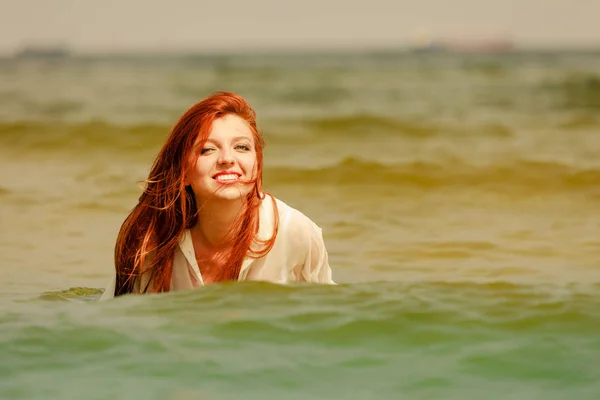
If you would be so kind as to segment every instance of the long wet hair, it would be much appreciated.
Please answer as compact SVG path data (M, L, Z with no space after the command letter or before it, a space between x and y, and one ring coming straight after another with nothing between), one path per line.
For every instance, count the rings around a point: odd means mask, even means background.
M140 278L142 274L149 274L148 286L138 289L143 293L151 286L156 293L170 291L174 255L180 239L186 230L194 226L198 218L198 208L191 186L185 184L186 174L208 138L214 121L229 114L233 114L245 120L253 134L257 160L254 178L249 183L254 187L246 197L246 204L230 229L228 247L230 251L224 267L219 272L217 281L237 280L245 257L260 258L272 248L277 233L278 213L275 206L275 221L273 234L269 240L258 240L256 235L259 227L259 207L263 198L262 187L263 154L264 140L257 128L255 112L245 99L236 94L228 92L217 92L193 106L183 114L173 127L167 139L155 160L145 182L146 186L136 205L122 224L116 242L114 255L116 274L115 296L133 292L136 279Z

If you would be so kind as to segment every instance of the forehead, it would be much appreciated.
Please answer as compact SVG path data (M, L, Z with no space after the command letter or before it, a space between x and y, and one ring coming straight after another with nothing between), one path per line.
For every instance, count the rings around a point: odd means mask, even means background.
M217 119L213 122L209 136L209 139L216 140L225 140L233 138L242 137L252 138L253 136L252 132L246 121L235 115L229 114Z

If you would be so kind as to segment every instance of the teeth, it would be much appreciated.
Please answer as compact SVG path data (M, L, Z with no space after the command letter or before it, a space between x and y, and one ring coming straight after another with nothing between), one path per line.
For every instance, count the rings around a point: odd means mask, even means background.
M220 175L216 177L216 180L219 181L233 181L238 179L238 176L235 174L227 174L225 175Z

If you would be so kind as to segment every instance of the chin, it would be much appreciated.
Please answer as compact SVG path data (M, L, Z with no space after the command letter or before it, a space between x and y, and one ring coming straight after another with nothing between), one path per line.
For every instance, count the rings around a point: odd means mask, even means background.
M231 185L219 189L214 196L215 199L228 200L237 200L241 198L245 198L251 190L251 188L241 187L237 185Z

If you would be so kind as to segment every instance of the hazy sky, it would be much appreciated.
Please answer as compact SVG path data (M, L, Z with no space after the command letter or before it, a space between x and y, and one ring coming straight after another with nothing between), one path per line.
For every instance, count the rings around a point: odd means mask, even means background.
M394 46L408 43L416 33L466 38L506 34L524 45L600 45L600 0L348 0L344 1L332 0L136 0L0 0L0 53L12 52L23 44L63 42L79 50L96 51L138 49L142 50L245 49L257 48L344 47Z

